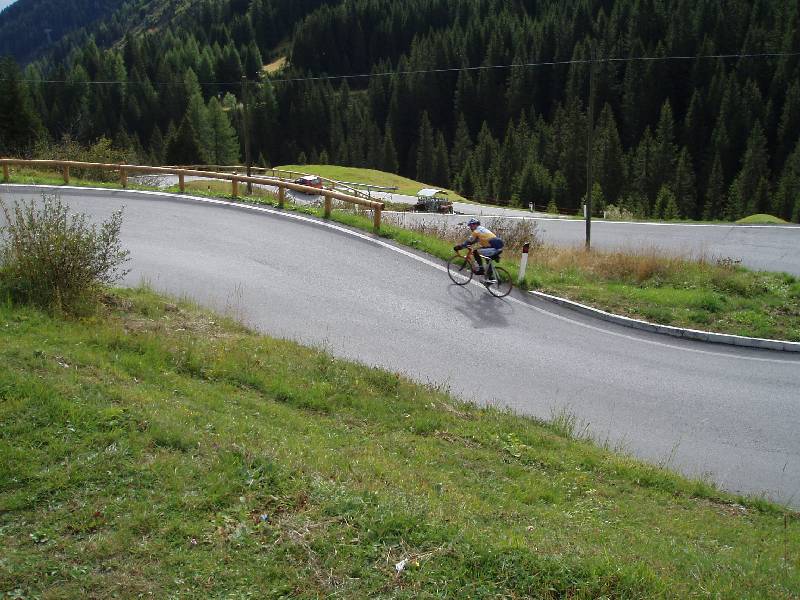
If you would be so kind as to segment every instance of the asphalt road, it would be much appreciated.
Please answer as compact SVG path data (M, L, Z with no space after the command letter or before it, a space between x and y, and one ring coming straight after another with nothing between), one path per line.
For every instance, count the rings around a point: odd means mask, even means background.
M222 202L116 191L61 190L63 199L74 209L102 220L124 204L123 240L133 255L127 286L146 281L158 290L192 299L233 316L263 332L323 348L336 355L402 372L421 382L445 386L465 400L511 408L520 413L546 419L565 410L597 441L693 476L708 477L730 491L764 496L800 508L800 357L777 352L719 346L664 337L600 322L516 294L499 301L477 286L452 286L440 262L367 235L309 218L268 209L249 209ZM0 185L0 196L7 202L39 195Z
M800 225L790 225L679 224L671 223L621 222L593 219L591 229L591 241L594 248L613 251L653 251L694 258L703 257L708 260L732 259L751 269L784 272L800 276ZM586 238L586 226L584 220L550 217L545 214L516 209L460 202L454 202L455 215L445 215L418 213L399 213L396 218L408 220L446 222L455 227L472 215L479 216L490 228L499 219L523 219L535 221L543 243L559 246L584 246ZM415 204L416 198L412 196L375 192L372 197L400 203ZM303 204L320 204L321 198L290 191L295 202ZM166 176L156 178L164 187L177 184L177 177ZM198 179L189 177L187 181Z

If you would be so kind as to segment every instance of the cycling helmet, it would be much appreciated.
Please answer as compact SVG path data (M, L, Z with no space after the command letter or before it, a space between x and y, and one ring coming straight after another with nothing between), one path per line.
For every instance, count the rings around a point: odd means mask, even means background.
M470 218L467 223L468 226L474 226L472 225L478 226L480 225L480 221L479 220L474 218Z

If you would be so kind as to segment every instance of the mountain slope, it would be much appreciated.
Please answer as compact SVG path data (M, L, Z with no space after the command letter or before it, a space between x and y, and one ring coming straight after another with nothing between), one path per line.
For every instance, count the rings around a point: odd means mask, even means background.
M124 4L125 0L19 0L0 14L0 55L10 55L20 61L25 61L63 38L64 36L103 20Z
M797 3L764 0L755 4L742 0L637 0L544 2L495 0L359 0L355 2L311 0L207 0L190 4L131 1L94 26L94 43L73 34L50 59L36 64L43 81L30 86L41 120L55 140L66 134L88 145L103 135L136 152L143 161L169 161L168 148L187 117L194 129L196 162L212 161L207 148L214 145L203 109L218 113L217 98L243 141L242 76L248 78L254 110L250 126L252 157L262 163L324 162L396 172L482 201L556 207L565 212L579 212L588 186L599 210L610 203L643 218L737 219L752 213L767 213L800 222L800 33ZM287 41L290 48L282 74L266 76L264 66ZM589 58L598 56L594 70L597 94L589 112ZM588 151L589 117L593 111L594 145ZM592 186L586 181L588 157L594 161Z

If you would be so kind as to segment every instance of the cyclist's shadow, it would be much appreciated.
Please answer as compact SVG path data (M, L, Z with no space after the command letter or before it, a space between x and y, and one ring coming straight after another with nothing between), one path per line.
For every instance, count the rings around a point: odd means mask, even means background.
M454 301L454 309L471 320L473 328L480 329L489 327L502 328L510 326L509 317L514 313L512 304L503 298L496 298L483 289L471 284L460 286L452 284L448 286L448 294Z

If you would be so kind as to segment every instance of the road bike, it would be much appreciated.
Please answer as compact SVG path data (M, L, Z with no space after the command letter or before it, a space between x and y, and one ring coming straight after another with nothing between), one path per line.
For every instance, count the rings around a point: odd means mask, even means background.
M486 265L481 282L494 297L506 297L512 289L512 280L508 271L496 264L500 257L500 252L496 256L489 258L483 257ZM455 284L463 286L470 282L474 275L479 275L477 262L473 258L475 251L470 246L465 256L459 251L447 262L447 271L450 278Z

